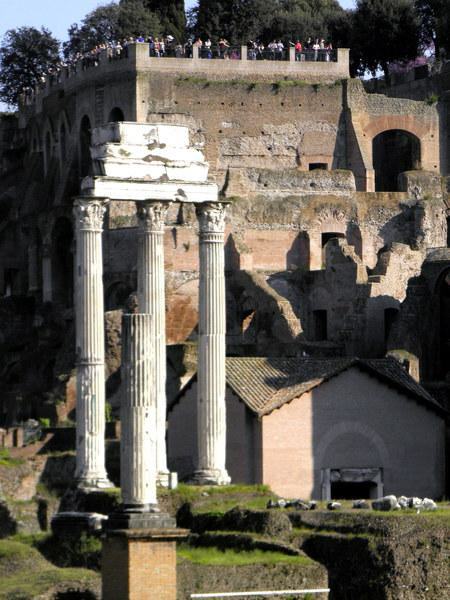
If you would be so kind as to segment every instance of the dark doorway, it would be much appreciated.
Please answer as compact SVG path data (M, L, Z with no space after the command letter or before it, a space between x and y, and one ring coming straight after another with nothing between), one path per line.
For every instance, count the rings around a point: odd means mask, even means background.
M345 236L346 237L344 233L334 232L327 232L321 234L321 245L323 249L324 247L329 240L336 238L345 239Z
M314 341L326 341L328 337L327 328L327 310L314 310L313 313L313 329Z
M133 292L132 287L123 282L116 282L110 286L106 294L105 306L107 311L117 310L125 307L128 299L130 295Z
M328 168L328 164L326 163L309 163L309 171L318 170L327 170Z
M80 176L84 177L91 174L91 157L90 153L91 137L91 126L89 118L85 115L81 120L80 129L79 147L80 157Z
M375 191L398 191L398 175L402 172L419 168L421 159L420 140L414 135L408 132L401 130L389 130L381 133L373 139L373 165L375 172Z
M368 481L366 482L352 482L339 481L331 483L331 498L334 499L351 500L364 499L368 499L376 496L377 485L373 482Z
M384 310L384 337L385 343L387 343L393 324L398 313L398 308L388 308Z
M108 122L122 122L125 120L123 112L120 108L116 107L111 110L111 111L109 115Z

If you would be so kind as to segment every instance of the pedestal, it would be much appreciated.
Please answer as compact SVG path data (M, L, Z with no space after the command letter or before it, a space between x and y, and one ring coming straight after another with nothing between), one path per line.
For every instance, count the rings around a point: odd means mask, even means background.
M171 528L155 529L137 529L109 531L103 539L102 552L102 600L176 600L177 596L176 567L176 541L187 537L188 531Z

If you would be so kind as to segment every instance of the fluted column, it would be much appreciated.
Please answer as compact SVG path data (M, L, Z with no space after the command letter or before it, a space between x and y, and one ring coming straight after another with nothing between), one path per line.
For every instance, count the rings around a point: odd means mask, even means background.
M194 482L201 484L223 485L231 481L226 469L226 417L225 394L225 345L226 323L224 253L225 206L220 203L197 204L197 215L199 222L200 248L199 327L198 376L197 420L198 432L198 468L194 475Z
M77 385L77 407L76 478L80 487L91 488L102 488L113 486L108 480L105 468L105 377L104 354L104 326L102 238L103 222L107 201L100 199L80 199L75 200L74 210L76 237L75 299L76 323Z
M156 490L156 398L154 380L154 347L152 343L152 326L153 316L148 314L125 314L122 320L122 372L123 392L121 408L121 483L122 501L125 509L144 512L157 503Z
M168 476L166 442L166 359L165 302L164 238L165 220L169 203L150 201L136 202L139 227L138 236L138 294L139 312L153 315L153 342L155 350L154 368L155 372L156 408L156 458L158 482L162 485L168 486Z

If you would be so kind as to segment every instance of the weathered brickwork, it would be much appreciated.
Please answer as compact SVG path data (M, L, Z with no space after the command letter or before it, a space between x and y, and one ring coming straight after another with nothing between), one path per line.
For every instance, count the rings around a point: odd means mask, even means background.
M165 539L164 534L157 535L147 532L132 532L115 532L104 539L102 554L102 600L176 600L177 595L176 582L176 541L172 539Z

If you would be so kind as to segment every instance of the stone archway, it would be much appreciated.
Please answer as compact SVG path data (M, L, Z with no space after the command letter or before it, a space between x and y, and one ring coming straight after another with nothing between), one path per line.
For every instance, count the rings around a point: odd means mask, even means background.
M398 175L403 172L416 169L420 167L421 155L421 144L419 138L413 134L407 131L399 129L390 129L380 133L373 138L372 143L373 166L375 173L375 191L398 191Z
M109 113L108 122L121 122L125 121L124 113L123 113L122 109L118 107L114 107Z

